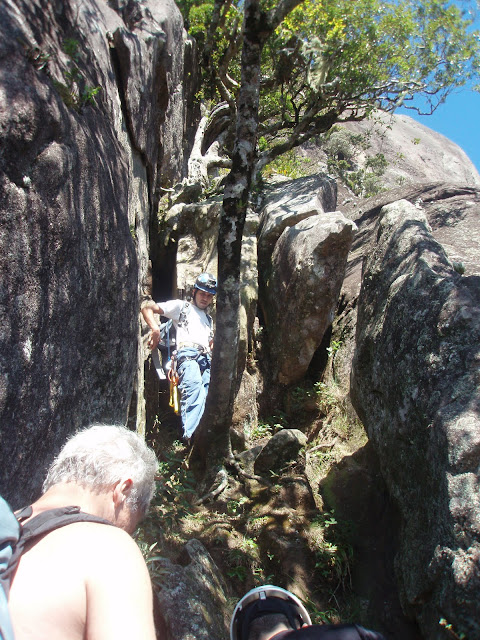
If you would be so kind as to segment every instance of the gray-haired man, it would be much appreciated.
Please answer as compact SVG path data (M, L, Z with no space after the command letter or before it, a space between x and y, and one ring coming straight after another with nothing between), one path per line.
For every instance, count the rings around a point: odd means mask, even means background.
M9 606L16 640L130 640L137 637L146 640L155 640L151 583L146 565L136 544L130 536L147 511L153 492L157 461L155 455L138 435L124 427L96 425L73 436L65 445L49 469L44 485L44 493L32 506L31 515L27 515L26 523L38 514L58 507L77 506L84 512L106 520L115 526L93 522L77 522L54 530L33 543L22 555L10 589Z

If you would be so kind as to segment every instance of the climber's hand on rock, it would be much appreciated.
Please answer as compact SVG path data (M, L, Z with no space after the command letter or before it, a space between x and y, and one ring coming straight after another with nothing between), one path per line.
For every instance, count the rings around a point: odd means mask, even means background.
M160 338L160 329L158 328L156 329L152 329L149 334L147 345L151 350L155 349L158 345Z

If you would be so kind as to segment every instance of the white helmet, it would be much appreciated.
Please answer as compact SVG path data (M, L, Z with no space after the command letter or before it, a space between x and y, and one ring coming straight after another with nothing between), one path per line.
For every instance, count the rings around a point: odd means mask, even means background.
M232 616L230 627L230 640L248 640L250 623L255 619L265 615L274 614L284 614L293 629L298 629L304 624L311 625L311 620L309 614L300 600L292 593L280 587L272 585L264 585L253 589L243 596L236 606Z

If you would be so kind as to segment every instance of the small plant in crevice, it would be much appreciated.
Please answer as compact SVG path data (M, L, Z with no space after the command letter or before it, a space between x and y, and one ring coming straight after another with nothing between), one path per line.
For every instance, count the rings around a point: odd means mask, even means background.
M92 87L86 84L86 80L78 65L81 58L79 46L79 42L72 38L66 38L63 42L62 47L64 52L69 57L68 64L68 68L64 73L63 82L56 80L53 81L55 87L66 106L80 112L85 106L90 105L94 106L96 103L96 96L101 90L101 86Z
M163 570L161 562L163 558L156 542L149 544L142 539L136 538L136 541L141 551L148 568L150 577L153 583L156 587L161 588L164 580L164 576L168 574L168 570Z
M286 427L287 423L285 415L279 411L277 415L270 416L263 420L259 420L256 426L251 429L250 438L254 441L259 440L265 437L270 437L280 430Z
M135 536L142 549L145 550L150 544L158 539L159 533L171 528L183 518L193 515L193 509L189 500L195 491L195 482L192 473L182 466L183 460L174 448L182 443L174 443L173 450L164 453L164 460L159 462L159 474L162 479L156 482L156 489L149 512L140 527Z
M351 570L353 559L353 548L348 539L351 526L345 522L338 522L333 511L321 512L311 523L311 536L315 558L315 568L324 583L329 585L333 593L339 589L348 590L351 586Z
M326 413L332 409L337 406L339 399L339 395L337 387L333 383L329 384L322 382L316 382L314 386L318 405L321 410Z
M227 502L227 513L232 516L236 516L242 514L244 510L245 503L248 503L249 499L245 496L244 496L239 499L232 499Z
M335 340L332 340L326 350L330 357L333 357L335 353L339 350L343 342Z
M228 567L226 572L229 577L239 581L244 582L253 576L260 578L263 576L263 569L260 562L259 551L259 547L256 539L245 536L237 536L233 542L235 544L234 548L229 549L226 556L226 562Z
M339 622L340 618L339 611L335 608L320 609L317 604L310 599L306 599L305 603L310 615L311 620L313 624L333 624Z

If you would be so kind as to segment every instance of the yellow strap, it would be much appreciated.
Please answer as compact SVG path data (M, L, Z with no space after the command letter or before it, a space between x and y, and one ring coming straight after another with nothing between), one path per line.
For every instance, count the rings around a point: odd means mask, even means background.
M175 385L173 391L173 406L174 411L178 416L179 410L179 398L178 389L177 385Z
M177 415L179 412L179 402L178 389L177 385L175 381L170 380L170 391L169 406L174 409L174 411Z

